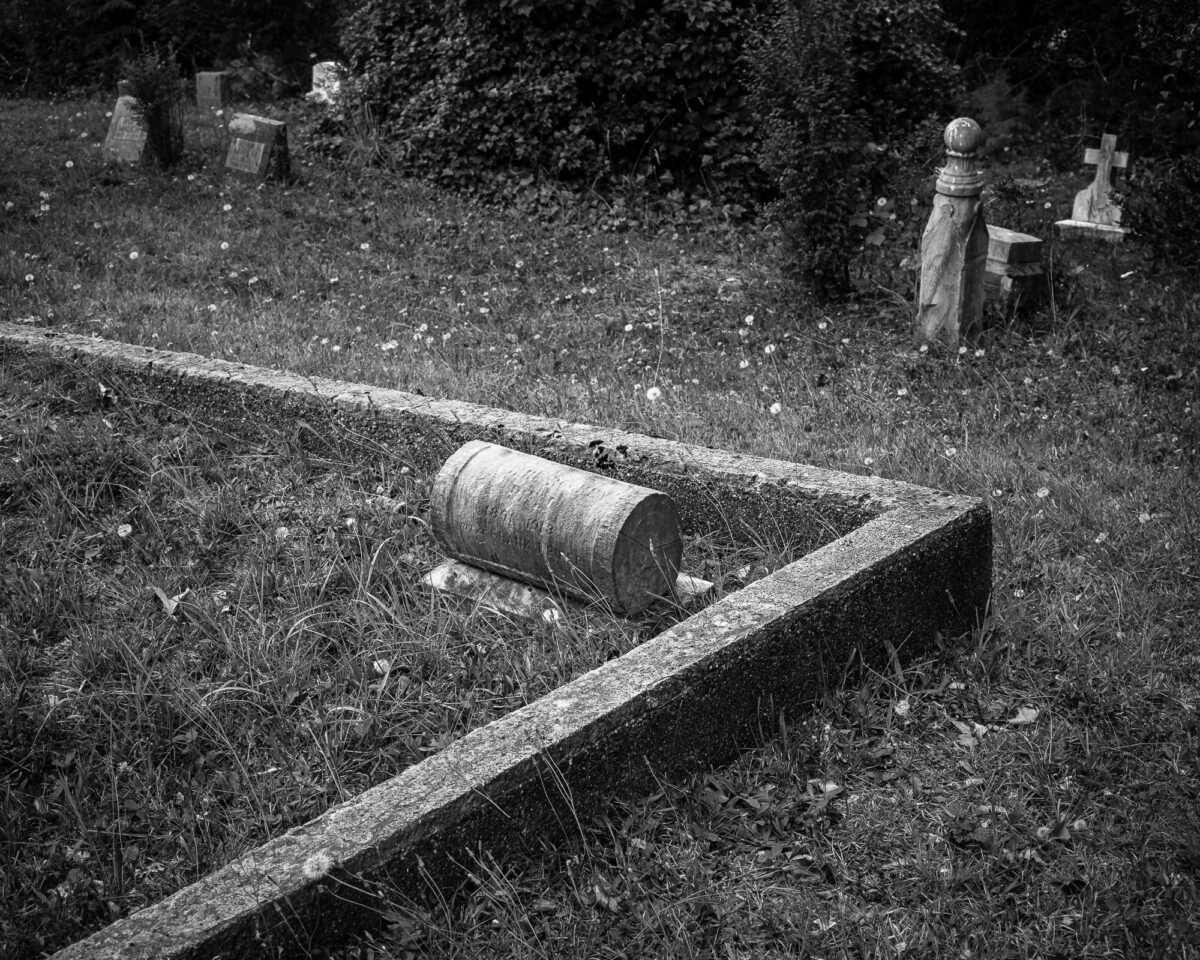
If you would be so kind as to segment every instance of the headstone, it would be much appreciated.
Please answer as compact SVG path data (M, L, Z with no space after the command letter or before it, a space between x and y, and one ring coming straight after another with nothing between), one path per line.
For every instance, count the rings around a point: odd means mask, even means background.
M203 116L210 116L225 108L229 100L229 71L196 72L196 99L198 108Z
M453 454L435 477L430 497L431 530L439 543L450 557L481 570L549 592L591 602L604 601L617 613L636 613L664 601L674 601L683 546L678 514L672 499L661 492L553 462L484 441L470 441Z
M1098 148L1088 148L1085 152L1084 163L1097 165L1092 183L1076 195L1071 219L1056 222L1056 231L1062 238L1085 237L1097 238L1115 242L1120 241L1128 231L1120 226L1121 210L1111 199L1111 179L1113 169L1126 169L1128 165L1128 153L1116 151L1117 136L1105 133Z
M937 178L933 209L921 240L921 268L915 336L922 342L941 341L956 347L961 337L975 339L982 331L982 312L989 241L980 198L984 181L975 155L985 136L978 124L970 118L957 118L947 126L944 136L948 161Z
M261 182L268 179L287 180L290 176L290 164L288 152L286 122L239 113L229 123L230 143L225 163L225 175L253 182Z
M311 102L323 104L332 104L340 91L340 73L342 68L339 63L331 61L315 63L312 68L312 88L305 98Z
M118 85L119 94L112 115L109 130L104 143L103 151L106 157L123 162L140 162L148 139L145 127L137 117L134 98L128 93L129 87L125 81L121 81Z
M1044 243L1040 238L994 225L987 224L989 242L985 277L985 290L997 298L1007 313L1036 302L1045 288L1045 274L1043 262Z

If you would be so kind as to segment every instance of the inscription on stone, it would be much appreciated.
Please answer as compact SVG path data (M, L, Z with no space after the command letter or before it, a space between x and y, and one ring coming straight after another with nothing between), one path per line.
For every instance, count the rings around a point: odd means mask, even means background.
M117 117L113 138L121 140L144 140L146 136L141 126L135 118L126 115Z
M267 145L260 141L253 141L242 138L234 138L231 143L226 163L229 168L249 173L258 174Z

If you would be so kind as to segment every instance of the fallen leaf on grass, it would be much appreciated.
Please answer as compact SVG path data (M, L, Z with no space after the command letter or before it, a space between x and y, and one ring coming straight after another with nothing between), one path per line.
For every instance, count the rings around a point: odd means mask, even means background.
M174 614L181 601L186 598L190 592L190 588L171 598L160 588L156 586L152 588L154 593L160 601L167 615L170 616Z
M1010 718L1007 722L1012 725L1022 725L1035 723L1038 718L1040 712L1036 708L1028 707L1021 707L1014 717Z

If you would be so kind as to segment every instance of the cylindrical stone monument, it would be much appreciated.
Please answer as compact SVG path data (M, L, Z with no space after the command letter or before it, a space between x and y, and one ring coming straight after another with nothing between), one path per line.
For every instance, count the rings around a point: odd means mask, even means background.
M470 441L453 454L435 477L431 495L431 526L436 539L447 552L462 561L511 578L592 601L604 597L618 613L633 614L662 598L673 598L683 549L678 513L671 497L658 491L595 474L482 441Z
M981 333L986 265L989 240L980 197L983 181L975 154L984 141L984 134L976 121L959 117L948 124L944 134L947 162L938 175L932 211L921 241L921 268L916 327L917 340L924 342L940 340L952 346L957 345L961 337L974 340Z

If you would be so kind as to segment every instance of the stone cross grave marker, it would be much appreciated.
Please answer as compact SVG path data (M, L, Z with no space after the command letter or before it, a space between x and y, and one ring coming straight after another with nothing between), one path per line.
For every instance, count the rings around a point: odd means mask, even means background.
M938 175L932 211L920 243L921 268L915 334L919 342L941 341L955 347L962 336L972 340L981 333L984 286L989 239L980 196L984 184L975 154L985 138L978 124L970 118L957 118L948 125L944 133L947 162Z
M229 100L229 73L225 71L196 72L196 101L202 116L210 117L218 111L225 108Z
M675 502L664 493L478 440L465 444L446 461L433 482L430 513L432 533L451 559L425 576L426 585L512 614L555 616L559 597L587 602L602 601L618 614L635 614L663 602L684 604L707 593L713 585L678 573L684 544Z
M1117 242L1128 232L1119 225L1122 210L1112 200L1110 195L1112 171L1128 168L1128 156L1126 152L1116 150L1117 136L1105 133L1102 137L1100 148L1086 148L1084 162L1096 166L1093 182L1075 197L1071 219L1056 222L1056 229L1061 237L1092 237Z
M287 142L287 127L285 122L239 113L234 115L229 125L231 139L225 163L225 175L253 182L261 182L268 179L287 180L291 174Z
M122 80L118 85L118 97L112 115L103 150L106 157L123 162L139 162L142 158L147 140L147 131L137 116L135 108L135 99L129 93L129 84Z

